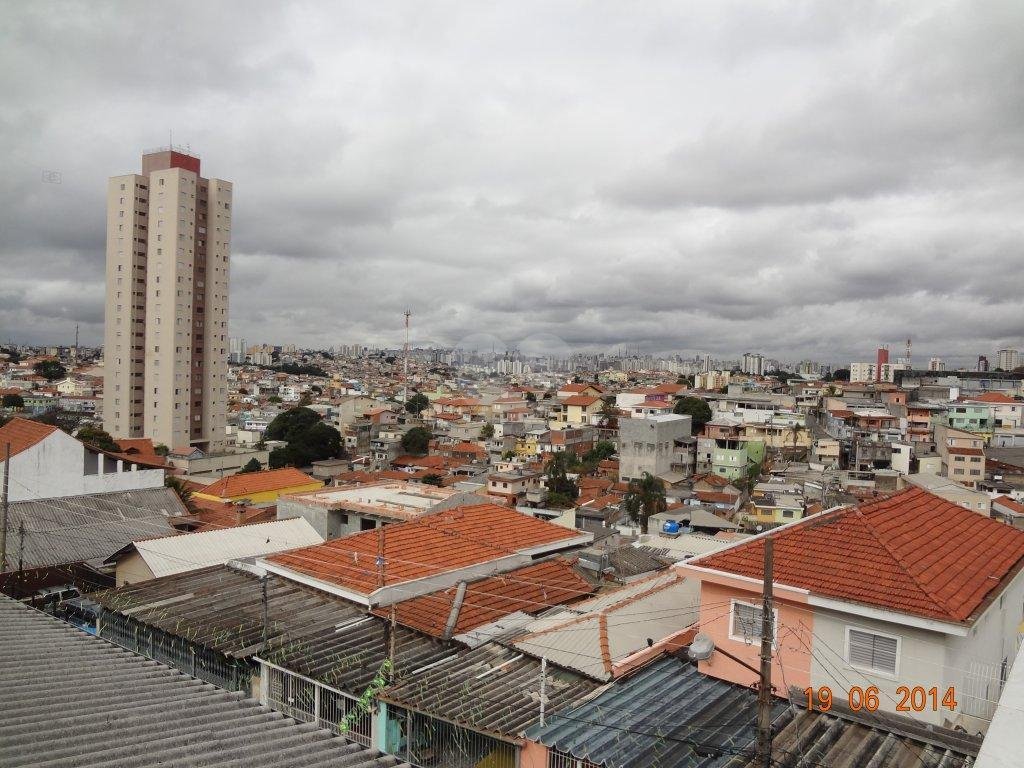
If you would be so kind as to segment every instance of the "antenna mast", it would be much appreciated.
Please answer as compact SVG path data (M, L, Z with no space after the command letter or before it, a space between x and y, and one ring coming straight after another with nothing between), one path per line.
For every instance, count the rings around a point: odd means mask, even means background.
M403 402L408 403L408 383L409 361L410 327L410 321L411 311L407 309L404 313L405 331L404 358L403 389Z
M911 343L911 339L908 337L906 341L906 357L905 361L908 367L912 369L911 356L911 350L912 348Z

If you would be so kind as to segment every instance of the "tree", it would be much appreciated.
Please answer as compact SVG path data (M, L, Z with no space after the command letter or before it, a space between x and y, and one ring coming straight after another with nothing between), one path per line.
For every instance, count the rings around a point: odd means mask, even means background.
M424 476L420 481L424 484L439 487L443 484L443 478L440 474L431 473Z
M429 399L423 394L417 392L410 397L405 404L406 411L414 415L418 415L429 406Z
M50 381L64 378L67 373L66 369L59 362L52 360L45 360L37 363L33 366L34 372Z
M168 475L165 479L165 487L173 489L187 509L191 512L195 512L195 508L191 501L191 496L192 492L185 487L184 482L181 478L172 475Z
M79 426L87 417L85 413L68 411L58 408L52 408L37 416L33 417L33 420L47 425L55 426L70 435L74 433Z
M79 429L75 436L78 440L105 451L114 452L120 452L120 448L112 436L101 428L91 425L85 425Z
M831 380L834 381L843 381L848 382L850 379L850 373L849 369L840 368L836 370L832 373Z
M7 356L7 361L12 364L18 363L21 359L20 354L12 347L0 347L0 354L3 354Z
M597 442L591 450L584 454L583 459L584 463L592 463L595 465L600 462L609 458L616 453L615 445L610 441L601 440Z
M549 491L546 498L546 507L553 509L565 509L572 506L574 499L563 493Z
M479 439L485 440L490 439L494 437L495 431L493 424L488 422L483 425L480 431Z
M309 392L303 392L299 398L298 405L303 407L311 405L313 401L312 394Z
M267 398L269 403L278 404L282 402L282 398L277 395L272 395Z
M712 412L710 406L702 399L696 397L688 396L679 399L674 406L673 413L681 415L690 415L692 418L692 431L695 435L700 432L706 423L712 419Z
M529 391L526 393L525 400L531 403L536 403L537 399L535 392Z
M154 453L159 456L167 456L171 450L165 444L159 444L154 447Z
M283 440L290 443L298 435L310 429L321 421L320 415L308 408L299 406L285 411L274 418L268 426L264 434L264 440Z
M262 467L258 459L253 457L241 468L237 474L241 474L257 472L261 471Z
M622 508L633 521L639 523L642 534L648 534L648 523L651 516L665 511L667 507L664 484L662 480L644 471L642 478L630 480L627 492L623 499Z
M14 393L4 394L2 398L2 406L5 408L24 408L24 400L21 395Z
M577 484L569 478L567 473L575 463L575 454L563 451L552 454L545 467L546 485L549 496L549 504L552 493L565 497L570 503L578 497L579 493Z
M428 454L431 432L423 427L414 427L404 434L401 440L401 446L403 450L410 454L420 456Z

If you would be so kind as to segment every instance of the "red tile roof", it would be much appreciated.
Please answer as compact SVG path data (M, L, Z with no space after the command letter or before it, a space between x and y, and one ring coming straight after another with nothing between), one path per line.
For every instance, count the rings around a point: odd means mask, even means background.
M568 406L590 407L596 403L601 401L601 398L596 396L578 395L574 395L565 398L561 401L563 405Z
M206 486L198 493L224 498L234 498L248 495L275 491L297 486L321 482L295 468L288 467L280 469L238 474L220 479Z
M1008 509L1017 514L1024 515L1024 505L1008 496L1004 495L994 499L992 503L994 504L998 504Z
M10 455L14 456L42 441L47 437L57 431L57 427L21 418L16 417L0 428L0 461L7 445L10 444Z
M594 587L574 570L570 561L555 559L534 564L497 576L469 583L452 634L464 633L518 611L535 614L548 608L584 597L593 591ZM443 636L457 593L457 586L446 590L396 603L395 613L398 623L437 637ZM386 617L390 609L379 608L373 612Z
M983 456L984 454L983 450L978 448L954 447L946 448L948 453L955 455Z
M774 536L774 579L779 584L808 589L810 593L945 621L966 622L984 605L987 596L1024 566L1024 533L940 498L915 487L869 503L825 513L777 532ZM692 561L697 566L762 579L763 537Z
M980 395L961 397L960 401L975 402L1005 404L1021 404L1021 401L1017 400L1002 393L996 392L988 392Z
M311 547L269 557L267 561L349 589L368 594L379 587L379 575L376 560L381 539L384 543L385 566L384 585L392 585L503 558L522 550L577 538L582 532L552 524L495 504L478 504L450 509L409 522L392 524L381 529L354 534Z

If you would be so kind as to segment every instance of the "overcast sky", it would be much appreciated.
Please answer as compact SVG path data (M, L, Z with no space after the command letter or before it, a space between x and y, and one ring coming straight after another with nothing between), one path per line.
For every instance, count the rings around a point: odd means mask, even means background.
M880 342L900 348L909 334L920 363L933 354L960 361L1024 343L1024 2L726 2L290 3L57 3L0 1L0 269L0 340L71 343L77 321L86 344L102 338L105 185L108 176L138 171L143 148L186 143L202 157L203 175L235 182L230 332L256 342L326 346L345 343L401 343L403 309L412 310L414 342L558 353L639 345L644 352L735 354L755 350L784 359L869 360ZM46 172L60 172L61 184L43 183Z

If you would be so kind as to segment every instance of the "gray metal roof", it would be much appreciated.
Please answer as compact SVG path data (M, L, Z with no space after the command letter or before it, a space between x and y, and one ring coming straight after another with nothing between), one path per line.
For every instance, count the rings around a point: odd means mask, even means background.
M408 679L383 690L380 699L477 731L512 740L519 738L525 730L538 721L540 712L541 662L533 658L492 643L470 650L464 651L433 666L415 673ZM560 670L549 664L545 684L546 711L576 704L595 691L598 685L580 675Z
M550 714L544 727L533 725L525 736L548 747L607 768L756 768L753 747L756 736L756 691L701 674L693 665L665 656L617 682L585 704ZM964 768L969 757L976 756L981 740L966 734L876 712L861 716L838 705L828 714L797 709L777 698L773 710L773 766L827 766L831 768L939 768Z
M34 766L52 768L132 768L137 766L262 768L347 766L351 768L382 768L399 762L310 725L301 725L239 694L226 692L106 642L0 595L0 688L3 692L3 716L0 720L0 763L7 768Z
M18 529L22 522L25 528L23 560L25 569L82 562L97 564L132 541L175 534L169 519L187 515L188 511L171 488L157 488L13 502L9 507L8 542L8 566L14 568L18 561Z
M268 649L262 647L263 622L262 593L258 575L225 564L95 593L90 596L107 609L127 615L138 621L232 657L245 659L256 655L288 669L360 696L377 672L385 657L385 620L367 615L366 610L335 596L275 575L268 575ZM395 675L401 675L455 652L442 643L398 625L395 636Z

